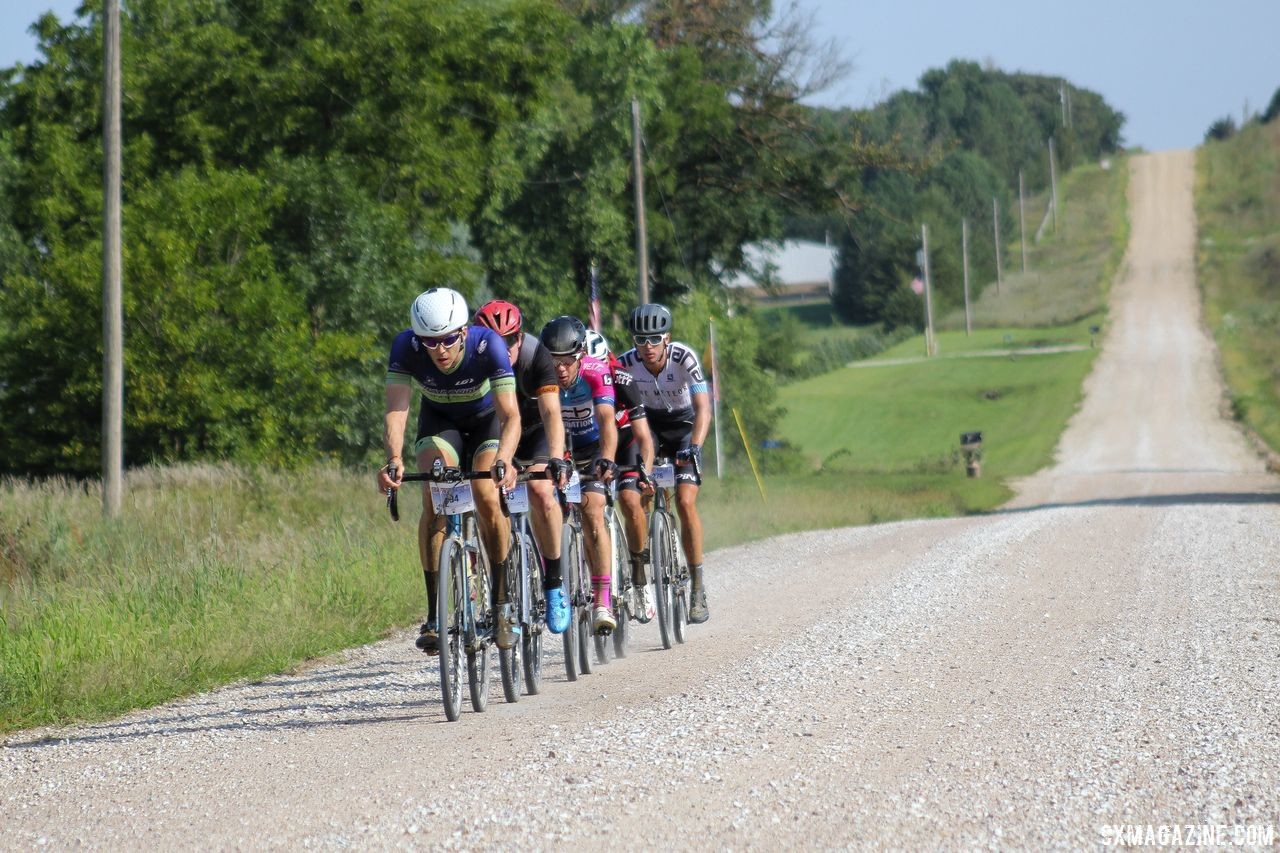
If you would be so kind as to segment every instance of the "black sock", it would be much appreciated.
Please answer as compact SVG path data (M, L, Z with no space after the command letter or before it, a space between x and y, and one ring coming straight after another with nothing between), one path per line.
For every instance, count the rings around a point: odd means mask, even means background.
M544 569L544 589L548 590L562 586L562 558L558 556L554 558L543 557Z
M437 588L436 584L437 578L437 574L433 572L426 572L424 569L424 578L427 591L428 603L428 621L433 623L436 619L437 609Z
M639 552L632 552L630 555L632 566L632 581L635 586L643 586L647 581L646 566L649 561L649 550L647 548Z
M694 592L702 590L703 584L703 568L702 564L689 565L692 587Z

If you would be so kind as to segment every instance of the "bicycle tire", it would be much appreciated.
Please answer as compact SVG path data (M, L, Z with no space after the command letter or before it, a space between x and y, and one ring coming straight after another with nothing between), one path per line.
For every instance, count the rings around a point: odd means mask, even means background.
M615 510L613 515L611 528L613 548L612 594L617 625L614 631L613 642L615 656L620 659L627 656L631 628L630 623L632 617L627 592L631 575L628 545L624 529Z
M572 627L578 633L579 671L583 674L592 674L595 668L592 658L592 639L593 631L591 626L593 593L589 564L585 552L585 535L579 526L578 540L579 548L575 571L578 589L577 604L574 610L574 623Z
M688 624L689 590L689 574L686 561L683 555L682 545L673 529L670 535L671 541L670 551L674 556L674 582L672 588L672 624L675 640L681 644L686 643L686 628Z
M451 722L457 722L461 712L461 662L463 651L463 635L466 629L463 602L467 594L465 576L462 565L463 556L460 544L456 539L447 538L442 546L437 564L437 616L441 691L446 718Z
M519 701L523 679L523 667L521 661L522 642L518 642L509 649L499 649L499 666L505 702L514 703ZM522 580L524 547L523 537L518 530L513 530L510 542L510 553L515 558L510 561L506 579L507 601L519 625L522 602ZM502 613L495 613L495 618L502 618ZM525 632L521 625L521 636Z
M595 654L596 663L602 666L609 663L612 657L612 643L611 636L594 631L594 617L593 615L589 627L594 638ZM611 606L616 610L617 605L613 598L613 566L614 557L611 547L610 557L610 568L609 577ZM612 535L610 516L612 512L606 511L606 527ZM614 634L618 627L615 625ZM592 588L594 595L594 581ZM619 621L615 616L615 622ZM613 541L611 535L611 546Z
M672 625L671 589L670 580L672 569L672 555L670 554L669 517L664 509L658 509L653 513L650 528L651 574L650 582L654 585L655 608L657 612L661 641L664 649L671 649L674 643L674 633Z
M580 541L574 534L574 525L567 523L563 527L562 544L563 567L562 586L571 611L571 621L565 632L561 635L567 680L576 681L579 675L579 657L576 612L573 604L577 591L578 575L577 562L581 552Z
M526 536L522 538L524 546L524 566L529 575L529 599L527 603L528 621L525 625L521 640L524 675L526 692L531 696L540 693L542 682L542 659L546 606L540 555L532 536Z
M487 563L477 550L474 564L469 566L472 572L471 580L474 585L474 617L470 622L471 628L470 637L473 641L473 646L467 653L469 693L473 710L479 713L486 711L489 697L491 677L490 654L491 645L490 638L479 636L479 626L486 623L492 630L495 615L490 604L492 600ZM466 560L470 564L470 554Z

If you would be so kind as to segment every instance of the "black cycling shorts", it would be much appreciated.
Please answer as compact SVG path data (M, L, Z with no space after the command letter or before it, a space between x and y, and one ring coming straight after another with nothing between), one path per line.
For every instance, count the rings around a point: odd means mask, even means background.
M666 457L674 462L678 452L692 446L693 421L678 421L666 423L656 420L651 412L648 418L651 432L654 438L656 458ZM701 478L696 474L692 464L684 465L677 464L675 469L677 484L688 484L700 486Z
M419 413L417 436L414 447L416 455L431 447L439 450L445 457L446 464L453 464L462 467L465 461L474 470L476 456L487 451L496 451L499 445L501 427L495 408L469 419L458 422L428 406L425 399Z
M544 424L539 420L532 425L524 429L514 455L514 461L521 466L544 464L548 462L550 457L548 444Z

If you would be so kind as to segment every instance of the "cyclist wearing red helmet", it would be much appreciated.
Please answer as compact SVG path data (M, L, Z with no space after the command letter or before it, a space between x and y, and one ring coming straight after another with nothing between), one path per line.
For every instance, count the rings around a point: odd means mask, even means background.
M551 356L535 336L522 332L522 317L518 307L508 301L493 300L480 307L474 318L475 324L487 327L504 339L515 376L522 431L514 456L515 461L532 473L550 468L558 484L568 477L568 463L564 460L565 438L559 398L559 386ZM547 596L547 624L552 633L562 633L568 626L571 614L562 589L561 536L561 513L551 480L529 480L528 485L531 497L530 521L545 567L543 581Z

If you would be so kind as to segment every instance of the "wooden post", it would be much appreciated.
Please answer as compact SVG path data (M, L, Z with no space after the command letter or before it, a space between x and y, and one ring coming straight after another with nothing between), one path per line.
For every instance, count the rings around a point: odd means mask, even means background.
M638 296L640 305L649 302L649 284L647 254L644 178L641 146L642 142L640 116L640 105L638 99L632 98L633 156L634 189L636 212L636 246L638 266Z
M999 215L998 200L993 197L993 223L994 237L995 259L997 275L997 293L1000 293L1003 274L1002 269L1000 224Z
M1019 200L1020 222L1020 234L1022 265L1022 272L1026 275L1028 266L1027 259L1027 246L1025 232L1025 194L1023 176L1023 172L1020 168L1019 173Z
M121 234L121 107L120 21L118 0L104 0L104 90L103 101L104 206L103 229L103 406L102 439L103 505L106 518L118 518L121 512L123 493L123 441L122 437L123 381Z
M970 283L969 274L968 235L967 218L962 218L962 246L963 268L963 278L966 336L971 335Z
M1056 187L1056 167L1054 141L1052 137L1048 141L1049 149L1049 155L1051 182L1051 197L1053 216L1053 223L1054 233L1056 234L1058 230L1058 218L1059 214L1058 203L1058 197Z
M926 357L932 357L936 352L931 303L931 283L927 231L927 224L922 224L922 239L923 261L925 308L926 329L925 333L926 349Z

